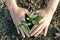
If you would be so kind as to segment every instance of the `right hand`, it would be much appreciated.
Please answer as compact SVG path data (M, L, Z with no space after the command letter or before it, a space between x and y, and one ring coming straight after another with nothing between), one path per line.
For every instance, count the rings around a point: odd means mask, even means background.
M44 17L44 18L40 20L39 25L34 25L31 30L30 33L31 33L30 36L35 36L36 37L40 34L41 34L42 31L43 33L43 35L46 36L47 34L48 28L52 19L54 13L53 13L49 11L47 13L46 9L40 9L42 10L38 10L35 12L39 15Z
M9 11L11 12L10 13L12 17L14 24L17 25L21 23L21 21L25 20L25 14L29 15L29 11L26 9L22 8L18 8L18 10L13 9ZM30 37L26 31L25 30L24 26L23 26L19 28L17 28L18 35L19 33L20 35L20 31L23 37L24 38L25 38L25 34L29 37Z

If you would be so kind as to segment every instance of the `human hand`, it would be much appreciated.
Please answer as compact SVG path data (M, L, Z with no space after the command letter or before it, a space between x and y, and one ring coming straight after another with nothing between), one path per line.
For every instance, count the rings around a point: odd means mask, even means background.
M14 9L10 10L10 13L12 17L13 21L16 26L21 23L21 21L25 20L25 14L29 15L29 13L27 9L21 8L19 6L18 10ZM24 26L23 26L19 28L17 28L18 35L19 33L20 35L20 31L23 37L24 38L25 38L25 34L29 37L28 33L26 32Z
M39 25L34 25L30 32L31 33L30 36L33 36L37 37L42 31L45 37L46 36L48 29L49 26L53 15L53 13L49 12L48 12L44 9L40 9L42 10L37 10L36 13L41 16L43 16L43 19L40 20Z
M44 30L44 36L46 36L48 29L49 26L52 19L53 15L56 10L57 6L59 2L59 0L50 0L50 2L49 2L47 7L45 9L41 10L38 10L35 12L44 17L42 20L41 19L39 23L40 23L37 28L37 26L34 26L31 30L31 34L29 35L33 36L34 34L35 38L37 36Z

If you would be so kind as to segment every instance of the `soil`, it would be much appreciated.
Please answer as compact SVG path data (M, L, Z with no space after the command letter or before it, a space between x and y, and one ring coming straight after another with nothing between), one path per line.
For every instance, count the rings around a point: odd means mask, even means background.
M48 32L46 37L42 36L44 35L39 35L39 36L35 38L33 37L29 38L25 37L27 38L22 38L21 34L19 35L18 36L17 31L11 17L9 10L8 10L6 5L4 4L6 3L0 0L0 40L60 40L60 5L58 5L57 10L56 10L51 22L50 25ZM35 10L41 9L46 7L49 1L47 0L18 0L17 3L19 7L22 7L27 9L31 12ZM60 4L60 3L59 2L59 4Z

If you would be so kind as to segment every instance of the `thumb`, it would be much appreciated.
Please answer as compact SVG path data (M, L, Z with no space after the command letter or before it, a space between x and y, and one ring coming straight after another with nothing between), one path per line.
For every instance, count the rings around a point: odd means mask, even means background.
M40 10L36 10L35 12L40 16L45 16L46 12L46 10L42 9Z
M30 15L29 11L26 9L25 8L25 13L28 15Z

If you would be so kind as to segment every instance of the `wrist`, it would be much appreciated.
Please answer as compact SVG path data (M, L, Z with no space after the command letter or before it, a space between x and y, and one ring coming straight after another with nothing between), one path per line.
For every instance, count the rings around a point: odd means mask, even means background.
M59 1L60 0L50 0L50 3L49 1L47 8L46 6L46 10L49 14L50 11L50 13L54 13L58 5Z
M6 4L8 8L8 9L13 10L11 9L17 10L18 9L18 5L16 4L16 0L6 0Z

